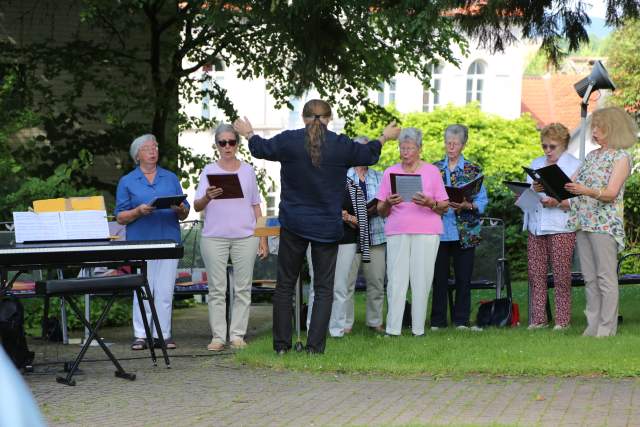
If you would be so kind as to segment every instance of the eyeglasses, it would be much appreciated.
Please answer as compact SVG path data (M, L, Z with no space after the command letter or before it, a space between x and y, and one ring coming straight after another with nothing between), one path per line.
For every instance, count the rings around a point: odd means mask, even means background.
M230 139L228 140L220 140L215 143L221 147L226 147L227 144L232 147L236 146L237 142L237 140L235 139Z
M144 146L139 149L139 151L146 152L154 152L158 151L158 146L156 145L154 146Z
M558 146L554 144L542 144L542 149L545 150L550 149L548 150L554 151Z

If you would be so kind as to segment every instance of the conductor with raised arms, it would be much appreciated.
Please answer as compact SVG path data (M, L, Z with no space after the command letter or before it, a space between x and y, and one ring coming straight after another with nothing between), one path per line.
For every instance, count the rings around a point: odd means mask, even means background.
M302 114L305 128L285 131L269 139L255 135L251 124L247 118L235 120L234 126L241 135L249 140L249 147L253 157L281 162L281 200L279 208L279 217L281 228L278 261L277 283L273 301L273 348L279 354L284 354L292 348L292 299L295 285L301 269L307 246L311 244L314 274L314 298L313 314L309 328L306 349L310 353L324 353L326 336L332 305L333 289L338 243L343 234L342 205L347 168L358 165L373 165L378 161L382 145L388 140L397 138L400 131L395 122L388 125L379 138L365 145L356 143L346 136L329 131L326 127L332 118L332 110L327 102L315 99L306 102Z

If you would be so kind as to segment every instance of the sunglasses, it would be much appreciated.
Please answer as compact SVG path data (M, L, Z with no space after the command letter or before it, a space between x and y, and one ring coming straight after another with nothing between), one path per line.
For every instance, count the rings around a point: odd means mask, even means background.
M232 147L236 146L237 142L237 140L235 139L230 139L228 140L220 140L215 143L221 147L226 147L227 144Z
M542 144L543 151L549 149L553 151L554 150L558 147L557 145L553 144Z

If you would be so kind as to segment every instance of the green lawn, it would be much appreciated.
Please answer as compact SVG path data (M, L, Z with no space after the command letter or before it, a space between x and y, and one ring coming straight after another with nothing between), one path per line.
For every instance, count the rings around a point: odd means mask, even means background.
M549 376L600 376L621 377L640 376L640 287L632 286L620 287L620 312L625 320L619 327L617 336L602 339L581 337L585 322L583 311L585 303L583 287L573 289L573 311L571 328L560 332L547 329L527 331L527 299L526 282L514 283L514 299L520 305L521 327L505 329L488 329L482 332L462 332L451 328L435 332L427 330L426 337L413 337L409 330L405 330L402 337L388 338L375 334L364 326L364 294L357 294L356 307L356 323L353 333L341 339L328 338L326 353L321 356L310 356L293 352L281 357L272 352L270 332L250 341L248 348L235 355L237 362L257 366L318 372L363 373L377 373L395 375L434 375L463 376L469 374ZM474 309L479 299L492 299L493 291L473 291Z

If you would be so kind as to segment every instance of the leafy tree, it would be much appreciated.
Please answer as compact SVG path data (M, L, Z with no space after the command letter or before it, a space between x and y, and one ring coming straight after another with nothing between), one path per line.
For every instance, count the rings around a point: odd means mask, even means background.
M33 200L47 198L87 195L96 190L85 187L78 177L78 173L87 168L91 162L91 154L85 149L80 150L76 157L71 158L66 162L61 162L53 171L47 170L43 171L42 177L31 176L24 160L16 154L16 147L20 138L26 140L25 145L32 146L36 144L34 138L29 136L29 129L39 125L40 121L38 115L24 107L26 94L21 86L19 66L5 66L0 69L0 180L3 184L3 197L0 197L0 221L11 221L11 212L27 210ZM15 135L21 130L23 131L18 139Z
M116 170L131 166L125 150L134 135L150 131L158 137L164 164L179 171L184 178L199 171L207 158L195 157L176 144L179 129L212 127L212 121L179 114L179 98L192 102L208 95L231 121L237 115L224 89L214 82L208 90L192 74L208 64L219 62L237 67L242 78L265 76L268 88L279 105L288 105L289 98L315 87L323 97L339 105L339 112L347 118L368 106L367 118L384 117L385 112L367 102L367 92L402 71L428 82L429 64L434 58L455 63L454 50L466 51L468 36L495 50L522 38L541 39L543 50L555 61L565 52L559 41L568 39L568 49L575 49L588 38L583 26L589 21L585 8L586 2L503 0L474 1L356 0L251 0L209 1L125 0L114 2L79 0L70 3L80 6L76 36L67 42L50 40L18 46L6 40L1 43L4 61L24 64L31 79L28 86L39 96L33 98L34 109L41 115L49 146L23 150L20 157L46 162L51 170L77 156L80 146L97 158L108 158ZM638 15L639 0L608 0L608 21L617 24L622 17ZM115 182L101 179L87 171L81 174L87 185L112 191ZM33 14L45 8L55 9L59 2L43 0L34 3ZM5 0L0 8L20 7L19 0ZM34 166L30 171L38 177L43 172Z
M640 68L640 58L638 55L638 47L640 44L640 20L635 20L627 23L612 34L611 41L608 46L608 58L607 65L610 76L616 85L616 89L609 98L611 102L624 108L637 115L640 110L640 75L638 71Z

